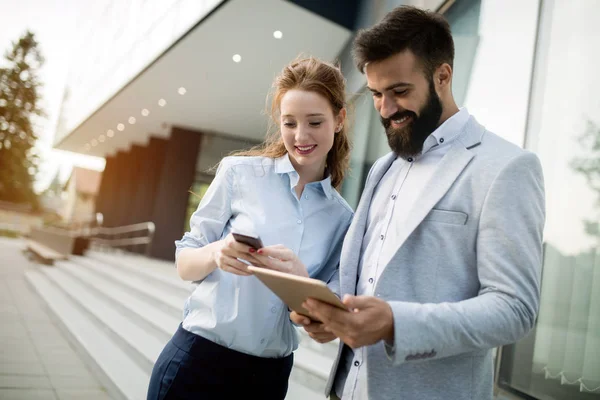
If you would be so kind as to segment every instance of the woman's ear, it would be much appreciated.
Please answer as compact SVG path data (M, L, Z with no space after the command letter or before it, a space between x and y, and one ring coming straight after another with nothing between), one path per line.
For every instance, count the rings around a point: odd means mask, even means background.
M335 132L338 133L342 128L344 124L347 114L346 108L341 108L336 118L336 127Z

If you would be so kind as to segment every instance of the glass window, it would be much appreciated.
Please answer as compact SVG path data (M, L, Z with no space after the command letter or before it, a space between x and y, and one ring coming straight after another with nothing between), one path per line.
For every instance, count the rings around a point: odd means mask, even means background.
M503 350L500 383L540 399L574 400L585 399L600 399L600 217L600 101L597 94L600 90L600 78L598 74L600 35L600 4L595 0L556 0L543 2L535 67L527 145L540 156L545 178L547 217L545 229L545 246L540 309L536 328L526 339Z
M453 87L453 93L459 107L465 106L473 116L489 130L518 145L523 146L525 132L537 22L539 0L502 0L458 0L444 13L451 26L455 43L455 53Z

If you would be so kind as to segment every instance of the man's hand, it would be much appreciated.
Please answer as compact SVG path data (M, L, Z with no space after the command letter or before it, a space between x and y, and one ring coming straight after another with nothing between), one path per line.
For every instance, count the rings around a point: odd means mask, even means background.
M313 299L309 299L302 304L310 313L324 323L325 329L341 339L346 344L352 348L357 348L373 344L383 340L392 345L394 340L394 330L392 309L387 302L372 296L354 296L346 295L343 300L350 312L342 310L323 302Z
M293 311L290 314L290 318L293 322L302 326L312 339L320 343L326 343L331 341L337 338L334 334L325 330L325 326L321 323L313 321L308 318Z

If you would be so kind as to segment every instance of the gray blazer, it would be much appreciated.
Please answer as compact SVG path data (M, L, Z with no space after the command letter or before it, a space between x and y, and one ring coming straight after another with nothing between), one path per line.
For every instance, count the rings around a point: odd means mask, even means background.
M375 288L375 295L389 302L393 310L395 330L395 350L387 350L382 341L367 348L368 399L482 400L492 399L493 381L492 348L520 340L535 324L539 303L543 229L545 221L544 185L541 166L536 155L510 143L489 132L471 116L464 129L440 163L432 179L428 182L410 215L397 246L398 250L384 270ZM372 196L375 188L396 157L391 153L377 160L371 169L359 204L343 245L338 282L341 294L355 294L361 246ZM326 389L326 395L330 394L340 359L342 343Z

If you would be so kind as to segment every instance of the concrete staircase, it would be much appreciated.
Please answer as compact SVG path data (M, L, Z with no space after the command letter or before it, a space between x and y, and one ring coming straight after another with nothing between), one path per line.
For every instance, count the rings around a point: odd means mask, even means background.
M196 285L179 280L172 263L124 253L105 253L90 251L84 256L72 256L68 261L57 261L53 267L42 266L37 270L27 272L26 277L61 323L77 348L86 358L115 399L137 400L146 398L146 391L151 370L161 350L177 328L181 319L183 304ZM338 341L322 345L313 341L299 328L301 345L295 353L295 362L286 399L295 400L323 399L325 383L337 349Z

